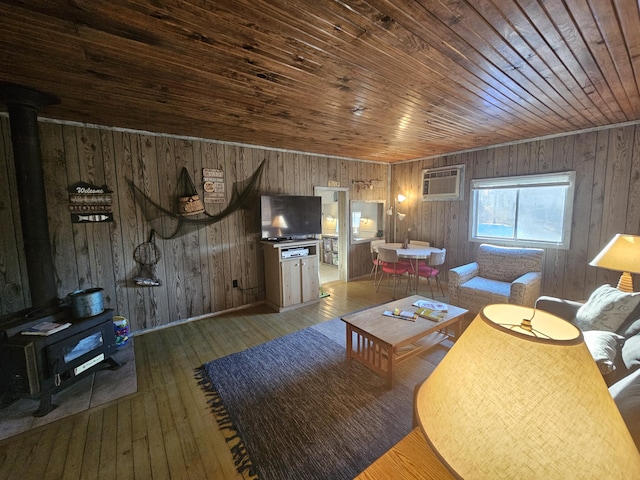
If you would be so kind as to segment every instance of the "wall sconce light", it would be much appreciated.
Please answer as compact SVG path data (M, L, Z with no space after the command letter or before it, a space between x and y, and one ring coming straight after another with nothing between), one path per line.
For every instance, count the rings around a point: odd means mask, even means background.
M328 214L326 218L327 221L329 222L333 222L335 221L335 217L333 215L329 214Z

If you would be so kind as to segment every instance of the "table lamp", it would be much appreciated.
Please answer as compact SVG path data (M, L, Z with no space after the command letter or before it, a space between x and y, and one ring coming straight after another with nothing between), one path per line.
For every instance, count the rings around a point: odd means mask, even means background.
M589 263L589 265L616 271L623 272L616 287L620 290L626 292L633 292L633 281L631 273L640 273L640 236L621 234L616 234L603 250Z
M483 309L420 388L416 397L416 414L425 437L441 460L458 479L503 479L640 478L640 454L577 327L549 313L515 305L495 304Z
M288 228L287 222L286 221L283 215L278 215L273 218L272 223L272 227L273 227L278 229L278 237L282 236L282 231L283 227L284 229Z

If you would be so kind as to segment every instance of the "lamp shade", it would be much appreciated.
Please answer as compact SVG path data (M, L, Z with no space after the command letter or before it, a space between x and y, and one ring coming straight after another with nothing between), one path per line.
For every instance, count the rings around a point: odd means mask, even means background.
M628 292L633 292L633 281L630 273L640 273L640 236L621 234L616 234L610 242L603 249L590 263L590 265L611 270L623 272L617 286L620 290Z
M543 311L512 305L490 305L483 309L420 388L416 397L416 414L426 438L440 458L457 477L468 479L503 479L640 478L640 455L595 363L585 344L580 330L570 323Z
M621 234L616 234L610 242L603 249L590 263L590 265L611 270L625 272L636 273L640 273L640 236Z

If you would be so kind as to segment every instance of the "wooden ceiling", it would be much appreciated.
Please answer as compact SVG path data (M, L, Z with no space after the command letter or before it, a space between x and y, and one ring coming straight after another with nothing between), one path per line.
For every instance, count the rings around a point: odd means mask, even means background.
M58 96L62 102L39 113L45 117L361 159L394 162L640 119L640 14L637 0L131 0L0 1L0 80L29 86Z

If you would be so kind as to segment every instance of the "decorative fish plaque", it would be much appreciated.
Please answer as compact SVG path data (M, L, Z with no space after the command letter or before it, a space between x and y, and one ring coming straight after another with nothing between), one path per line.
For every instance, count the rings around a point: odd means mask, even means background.
M105 185L99 187L85 182L77 182L68 188L69 196L69 207L72 223L92 223L113 222L112 203L112 191Z

